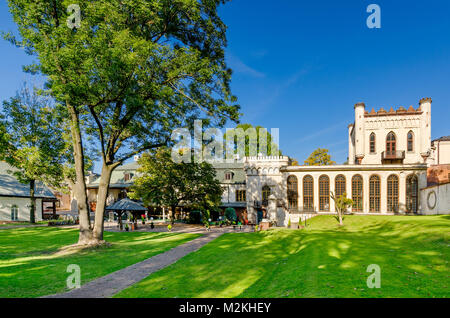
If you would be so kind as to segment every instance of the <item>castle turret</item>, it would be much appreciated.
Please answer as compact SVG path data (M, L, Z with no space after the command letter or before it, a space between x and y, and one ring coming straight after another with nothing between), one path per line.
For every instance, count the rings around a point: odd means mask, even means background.
M421 112L422 111L420 128L421 134L421 138L420 145L421 149L420 153L423 158L425 163L431 152L431 108L432 98L422 98L419 103Z
M364 117L365 113L365 103L358 103L354 105L355 113L355 125L354 129L355 147L355 156L358 164L361 164L362 159L364 158L365 152L365 124L364 126L365 121Z

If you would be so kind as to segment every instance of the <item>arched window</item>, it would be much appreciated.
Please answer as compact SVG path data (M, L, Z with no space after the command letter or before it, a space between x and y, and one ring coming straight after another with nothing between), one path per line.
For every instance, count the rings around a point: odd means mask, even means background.
M363 179L361 175L354 175L352 179L352 191L353 209L352 207L353 212L362 212L363 208Z
M18 207L17 205L13 205L11 208L11 221L17 221L18 219Z
M409 131L407 135L407 151L409 152L413 152L414 150L414 135L412 131Z
M263 205L268 205L268 200L271 193L270 187L268 185L264 185L262 189L262 201Z
M369 211L372 212L380 212L380 177L376 175L372 175L369 180Z
M345 193L346 193L346 179L344 175L338 175L335 179L335 193L336 199Z
M329 177L325 175L321 175L319 179L319 210L322 211L330 211L330 192Z
M314 183L313 178L309 175L308 175L303 178L303 207L305 211L314 211L314 192L313 187Z
M288 198L288 208L291 209L297 209L298 207L298 181L297 177L292 175L288 177L287 181L287 185L288 193L287 192Z
M394 175L392 175L388 177L387 183L387 208L388 212L394 212L394 213L398 212L399 200L399 180L398 176Z
M391 154L391 155L395 153L396 149L396 137L394 133L392 132L391 132L387 135L386 144L386 150L387 154Z
M370 153L372 153L372 154L376 152L376 137L375 133L371 133L370 138Z
M407 177L406 182L406 208L408 213L417 213L418 207L418 177L415 175L411 175Z

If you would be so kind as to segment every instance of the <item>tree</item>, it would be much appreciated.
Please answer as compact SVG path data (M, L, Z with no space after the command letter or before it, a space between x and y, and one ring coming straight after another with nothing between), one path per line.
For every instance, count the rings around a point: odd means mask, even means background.
M201 208L205 211L217 208L220 203L221 196L223 191L218 180L217 181L215 171L212 165L206 162L176 163L171 159L171 153L167 148L162 148L142 155L139 161L138 177L136 177L131 193L129 194L130 198L142 200L147 205L153 204L171 207L171 219L173 224L175 208L181 205L194 208Z
M235 104L236 99L230 92L231 70L226 67L224 49L226 45L226 28L216 12L223 0L144 0L124 1L120 0L78 1L81 12L81 19L79 27L68 27L66 21L68 17L66 1L33 2L26 0L8 0L11 13L18 26L21 40L9 34L5 37L16 45L25 47L27 52L38 57L39 64L28 66L26 70L40 73L48 78L47 87L54 98L65 105L71 120L71 131L76 172L75 194L80 215L80 231L79 244L103 242L104 213L111 174L115 168L134 155L168 144L172 128L189 126L194 118L204 118L204 125L215 124L220 127L229 119L237 122L239 106ZM98 193L94 227L90 225L84 174L84 142L82 134L83 119L87 124L87 134L96 137L96 143L101 148L102 168Z
M342 226L343 224L343 214L347 211L348 207L352 206L353 204L353 200L348 198L347 199L347 194L345 193L337 197L335 195L332 191L331 193L331 197L335 203L336 211L338 215L338 217L339 225Z
M273 139L272 135L262 126L256 126L246 123L244 124L239 124L233 129L229 129L223 136L225 149L228 153L224 153L229 157L233 154L239 154L241 158L245 156L255 156L259 153L263 153L269 155L282 155L279 147ZM245 147L243 149L239 149L238 145L240 141L239 138L239 132L243 133L241 138L244 138L244 143ZM261 142L261 137L265 137L267 133L266 144Z
M0 160L5 161L17 169L11 172L22 183L30 185L30 222L35 224L35 210L36 204L35 191L37 181L55 188L60 188L64 179L64 151L67 145L62 137L62 123L54 114L50 100L38 94L36 88L31 90L25 85L15 97L3 102L3 109L0 115L0 123L3 128L2 146L0 150Z
M324 149L318 148L309 156L307 160L303 161L305 165L313 166L332 165L336 164L335 162L331 160L331 156L328 154L329 150L328 149Z

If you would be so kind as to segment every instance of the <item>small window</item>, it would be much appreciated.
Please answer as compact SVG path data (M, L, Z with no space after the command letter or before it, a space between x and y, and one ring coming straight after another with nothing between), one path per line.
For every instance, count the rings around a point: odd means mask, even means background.
M376 151L376 138L375 133L371 133L370 138L370 153L374 154Z
M271 193L270 187L266 185L262 188L262 197L263 205L267 205L268 204L268 200Z
M18 209L17 205L13 205L11 208L11 221L17 221L18 219Z
M413 152L414 150L414 136L412 131L410 131L409 133L408 131L407 140L407 151L409 152Z
M245 202L246 200L246 191L244 190L237 190L236 193L236 202Z
M131 173L125 173L124 176L124 181L127 182L131 180L133 176L133 174Z
M225 175L225 180L229 181L233 179L233 173L231 172L226 172Z

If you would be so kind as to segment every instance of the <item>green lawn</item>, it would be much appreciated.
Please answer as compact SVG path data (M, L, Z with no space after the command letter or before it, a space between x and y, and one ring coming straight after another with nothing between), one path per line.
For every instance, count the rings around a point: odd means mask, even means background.
M165 251L199 236L195 234L153 233L126 232L120 233L105 233L105 239L113 246L87 250L67 255L58 251L61 247L75 243L78 236L78 229L71 229L40 227L36 228L23 228L0 230L0 297L36 297L66 291L66 280L69 275L66 271L69 264L78 264L81 269L81 280L83 284L95 278L100 277Z
M258 233L226 234L170 266L150 276L141 282L119 293L116 297L446 297L450 296L449 244L450 216L345 216L344 228L338 228L336 220L331 216L319 216L310 220L306 230L277 229ZM378 264L381 269L381 289L368 289L366 282L369 275L366 271L369 264Z

